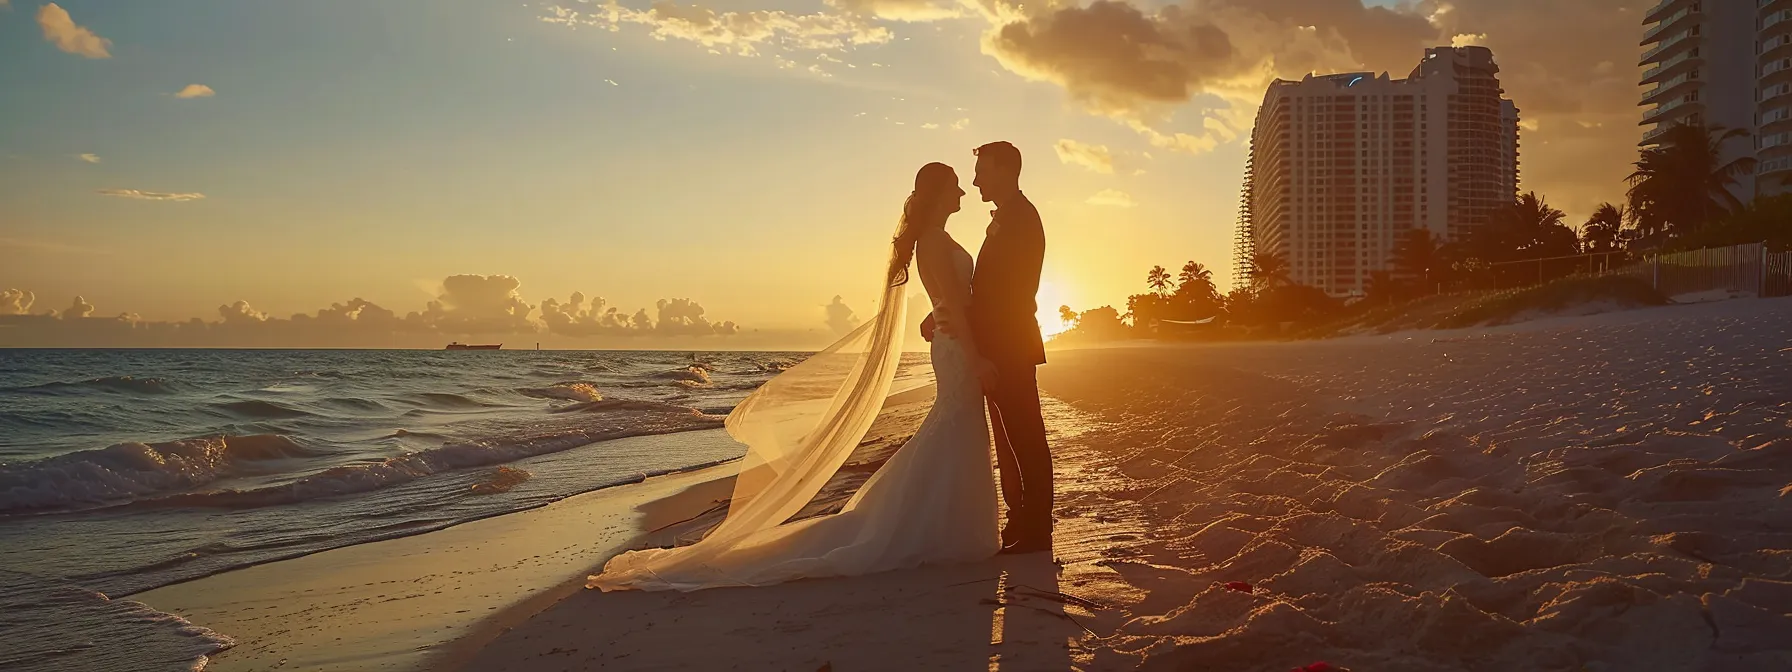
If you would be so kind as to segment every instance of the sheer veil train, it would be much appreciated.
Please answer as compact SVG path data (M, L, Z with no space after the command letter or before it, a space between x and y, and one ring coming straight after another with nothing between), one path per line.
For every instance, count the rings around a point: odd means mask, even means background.
M890 388L899 356L906 309L903 295L913 244L903 245L908 233L899 229L875 315L846 336L761 386L731 412L724 425L732 437L747 446L725 520L702 540L684 547L628 551L608 561L600 574L589 576L587 587L602 589L684 590L729 585L754 585L730 575L729 567L766 553L796 525L782 526L818 493L856 448L881 409Z

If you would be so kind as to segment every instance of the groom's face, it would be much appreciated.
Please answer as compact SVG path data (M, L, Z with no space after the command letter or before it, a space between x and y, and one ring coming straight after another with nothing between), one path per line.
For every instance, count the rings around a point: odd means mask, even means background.
M987 156L979 156L976 162L973 185L979 189L980 199L984 202L993 202L994 198L991 175L990 160Z
M976 163L973 185L978 188L980 197L983 202L994 202L998 196L1015 191L1017 179L1004 165L988 156L979 156Z

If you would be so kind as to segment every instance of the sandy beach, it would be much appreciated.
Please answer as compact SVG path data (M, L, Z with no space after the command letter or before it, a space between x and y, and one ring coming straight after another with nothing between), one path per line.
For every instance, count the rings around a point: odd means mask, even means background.
M139 598L239 639L207 669L417 669L456 670L699 669L785 670L1000 669L1286 670L1317 663L1350 670L1766 670L1792 667L1792 339L1792 300L1745 300L1610 313L1464 331L1416 332L1311 342L1136 347L1055 352L1041 374L1059 481L1056 552L870 576L690 593L603 593L578 587L583 576L625 545L663 545L702 534L728 491L727 467L657 479L417 537L342 549L163 589ZM895 397L847 468L804 514L837 506L904 438L928 407L925 389ZM476 571L495 553L529 560L510 571ZM292 650L353 651L359 645L387 653L343 658ZM420 588L382 581L434 582L429 596L388 603ZM339 649L318 631L353 633Z
M1475 331L1421 332L1317 342L1060 351L1041 372L1060 475L1056 564L1039 555L857 578L810 581L771 588L668 594L578 592L509 629L450 670L670 669L1053 669L1286 670L1319 662L1354 670L1785 669L1792 661L1792 427L1792 341L1778 325L1792 323L1792 301L1727 302L1542 321Z

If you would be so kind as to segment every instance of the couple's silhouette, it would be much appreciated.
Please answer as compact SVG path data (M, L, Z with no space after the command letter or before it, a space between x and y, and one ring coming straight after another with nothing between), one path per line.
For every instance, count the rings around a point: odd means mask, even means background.
M725 586L769 585L802 578L860 575L927 564L981 560L997 553L1027 553L1051 550L1052 471L1036 384L1035 367L1045 362L1035 303L1046 241L1038 211L1020 190L1021 154L1012 144L997 141L977 148L974 184L981 199L997 207L975 260L945 229L965 194L953 168L940 162L922 166L904 206L876 316L836 343L766 383L732 412L726 423L731 435L748 446L725 519L703 539L686 547L632 551L612 558L587 586L602 589L689 590ZM895 371L911 264L915 267L934 307L921 324L935 373L936 401L915 434L835 514L789 522L845 462L881 409ZM993 444L1008 516L998 529L995 477L988 465Z

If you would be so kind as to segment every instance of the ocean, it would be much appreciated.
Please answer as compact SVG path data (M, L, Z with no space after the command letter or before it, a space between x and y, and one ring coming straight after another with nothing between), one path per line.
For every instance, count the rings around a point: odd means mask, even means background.
M190 670L230 642L227 635L121 598L171 583L337 547L418 533L541 505L575 494L740 457L743 448L730 442L663 442L615 439L717 428L736 403L807 353L541 351L0 350L0 626L0 670ZM906 353L902 376L910 375L927 357Z

